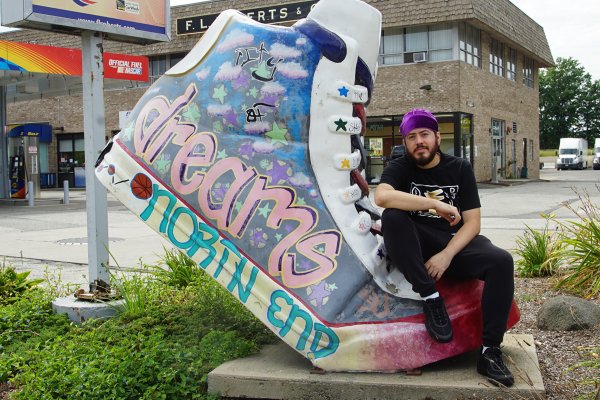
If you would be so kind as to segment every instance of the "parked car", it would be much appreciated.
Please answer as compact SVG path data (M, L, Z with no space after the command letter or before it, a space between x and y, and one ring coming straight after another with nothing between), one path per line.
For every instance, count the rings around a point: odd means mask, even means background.
M395 145L397 146L393 146L393 147L390 154L390 160L403 156L406 154L406 150L404 145Z

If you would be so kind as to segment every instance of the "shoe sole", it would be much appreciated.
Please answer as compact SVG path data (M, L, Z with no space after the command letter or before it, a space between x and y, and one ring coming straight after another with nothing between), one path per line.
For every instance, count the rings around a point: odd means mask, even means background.
M510 380L497 380L490 377L486 374L485 370L482 370L478 364L477 368L477 372L481 375L485 377L489 382L497 386L510 387L514 385L514 379Z
M353 203L357 187L347 186L349 169L356 165L356 157L348 152L348 167L338 162L342 153L351 149L351 134L361 130L360 120L352 115L353 103L365 101L363 88L353 86L359 55L356 42L342 34L348 53L337 63L319 55L317 44L294 28L266 27L230 10L221 14L188 56L148 90L130 114L131 122L107 147L97 163L96 176L123 204L195 262L239 300L285 342L321 369L336 371L393 371L411 369L479 347L481 334L480 305L481 284L474 281L439 285L458 337L449 346L433 343L425 328L421 305L397 271L388 272L383 255L378 254L380 241L369 233L371 216L357 213ZM281 79L290 86L266 81L260 89L254 82L269 75L268 64L256 66L251 79L250 70L236 68L236 60L225 56L250 43L257 44L237 54L249 60L261 52L258 43L265 43L267 51L291 57L296 61L278 63L279 73L298 78ZM244 109L247 124L236 115L251 95L255 101ZM271 125L260 124L260 118L274 118ZM322 0L319 4L343 1L346 6L349 0ZM512 325L519 319L515 311L511 318ZM305 49L299 56L293 45ZM232 100L225 104L224 100L233 91Z

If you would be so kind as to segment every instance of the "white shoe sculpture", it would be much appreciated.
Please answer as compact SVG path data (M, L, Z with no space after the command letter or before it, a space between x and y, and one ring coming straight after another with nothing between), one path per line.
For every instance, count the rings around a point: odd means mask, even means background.
M410 369L478 347L481 330L477 330L480 288L476 282L463 283L445 300L458 334L463 323L469 325L469 334L445 346L432 341L425 330L421 305L401 274L388 268L380 240L371 232L373 221L378 219L377 210L368 200L368 187L361 173L366 159L361 139L365 126L364 106L369 101L376 73L382 15L374 8L358 0L321 0L304 20L291 27L265 26L233 10L224 11L189 54L148 90L131 113L131 123L109 143L97 163L97 176L129 209L194 260L288 344L324 370L387 371Z

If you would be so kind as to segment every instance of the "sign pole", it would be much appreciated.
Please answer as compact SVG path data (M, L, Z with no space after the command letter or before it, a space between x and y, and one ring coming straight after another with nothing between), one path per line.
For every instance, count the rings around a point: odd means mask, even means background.
M105 143L104 75L103 64L103 45L101 33L87 30L82 32L82 71L84 118L84 139L86 190L87 226L88 246L88 266L90 291L99 290L107 290L110 280L108 269L109 263L108 236L107 192L95 176L94 165Z

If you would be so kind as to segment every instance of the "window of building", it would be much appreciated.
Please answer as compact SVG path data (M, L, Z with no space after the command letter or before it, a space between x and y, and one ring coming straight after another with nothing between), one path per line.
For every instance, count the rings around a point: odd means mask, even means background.
M491 39L491 43L489 61L490 68L490 72L496 75L504 76L504 44L495 39Z
M533 161L534 149L534 140L530 140L530 151L529 153L530 161Z
M149 64L150 74L151 79L156 80L166 72L167 68L167 55L161 55L159 56L153 56L149 58Z
M434 61L451 60L453 57L453 45L452 24L448 23L444 23L430 27L429 32L429 60Z
M475 66L481 69L481 37L480 30L466 23L459 23L459 40L460 60L467 63Z
M516 50L510 47L508 49L508 56L506 62L506 75L507 79L514 81L516 81L516 66L517 54Z
M451 60L453 56L453 27L451 23L445 23L428 26L424 26L404 28L391 28L383 30L380 48L380 54L379 61L380 65L389 65L411 63L425 61L436 61Z
M404 28L391 28L389 29L385 29L382 34L382 38L380 46L380 51L379 64L384 65L403 64L404 42L403 34Z
M533 88L534 86L534 62L531 58L524 56L523 59L523 84L524 84L529 87Z
M185 57L186 53L173 53L173 54L153 56L149 57L149 66L150 84L154 82L163 75L166 71L172 67L180 61Z

